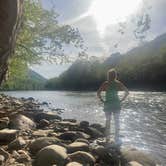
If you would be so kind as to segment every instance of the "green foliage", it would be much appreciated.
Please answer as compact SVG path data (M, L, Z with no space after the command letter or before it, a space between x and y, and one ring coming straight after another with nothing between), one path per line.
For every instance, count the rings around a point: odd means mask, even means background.
M28 70L28 72L22 76L20 77L15 77L14 80L11 80L2 84L2 88L0 89L5 90L41 90L41 89L43 90L45 86L46 79L32 70Z
M112 55L108 58L102 63L96 60L92 61L83 60L77 61L65 72L57 78L49 80L46 85L46 88L51 89L55 89L78 90L96 90L103 81L106 80L106 73L108 69L112 68L116 68L118 72L119 79L123 81L129 88L138 89L161 90L166 90L166 43L166 34L165 34L148 43L147 43L142 46L135 48L123 55L117 53Z
M8 75L9 77L7 83L5 83L8 87L14 89L11 87L18 86L14 84L24 81L30 65L40 63L41 60L52 60L56 61L59 57L63 60L68 59L63 54L63 49L64 45L69 45L67 44L73 45L76 47L82 47L82 39L77 29L74 29L68 25L60 25L57 20L58 15L54 9L50 10L46 10L41 7L39 0L24 0L24 13L21 30L16 42L16 47L14 55L9 59L9 64Z

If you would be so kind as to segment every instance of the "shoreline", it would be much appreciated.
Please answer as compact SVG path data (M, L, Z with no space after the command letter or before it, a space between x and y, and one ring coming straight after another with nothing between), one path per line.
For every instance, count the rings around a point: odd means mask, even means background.
M60 166L77 166L81 165L108 166L112 165L119 166L131 165L132 166L140 165L155 166L156 162L151 155L131 147L126 147L122 148L115 144L112 139L109 144L106 144L104 134L105 128L100 124L91 124L87 121L78 122L74 119L62 119L59 109L52 113L46 111L40 108L42 104L47 104L46 102L40 103L31 97L27 99L23 98L20 99L0 94L0 141L1 145L0 152L0 165L17 165L21 164L27 166L49 166L53 164Z

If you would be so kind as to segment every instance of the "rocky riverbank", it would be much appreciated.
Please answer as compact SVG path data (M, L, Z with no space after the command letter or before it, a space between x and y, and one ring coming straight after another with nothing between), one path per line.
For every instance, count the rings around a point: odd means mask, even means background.
M19 99L1 94L0 99L0 165L9 166L51 166L55 165L60 166L156 166L156 162L151 155L130 147L124 147L122 148L116 145L113 141L108 144L105 143L104 133L105 129L101 124L91 124L87 121L78 122L74 119L62 119L57 108L55 112L47 112L41 108L41 105L46 103L38 103L32 98L27 99L23 98Z

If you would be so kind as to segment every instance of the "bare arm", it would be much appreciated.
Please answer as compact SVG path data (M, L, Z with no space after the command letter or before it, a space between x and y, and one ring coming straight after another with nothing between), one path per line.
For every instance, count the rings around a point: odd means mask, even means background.
M104 101L101 96L101 92L106 90L107 84L107 82L104 82L99 88L97 92L97 95L100 100L100 101L104 102Z
M118 85L120 90L124 91L125 93L122 99L121 98L121 102L124 101L129 94L129 92L127 88L122 82L118 81Z

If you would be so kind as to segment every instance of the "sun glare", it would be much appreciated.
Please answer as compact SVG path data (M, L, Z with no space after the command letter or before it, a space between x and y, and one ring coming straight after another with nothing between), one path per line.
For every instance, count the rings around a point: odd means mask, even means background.
M143 0L94 0L91 6L89 11L90 15L92 15L96 21L98 31L101 33L104 33L106 27L112 24L116 24L116 23L125 21L127 18L129 16L135 12L138 8L142 1Z

